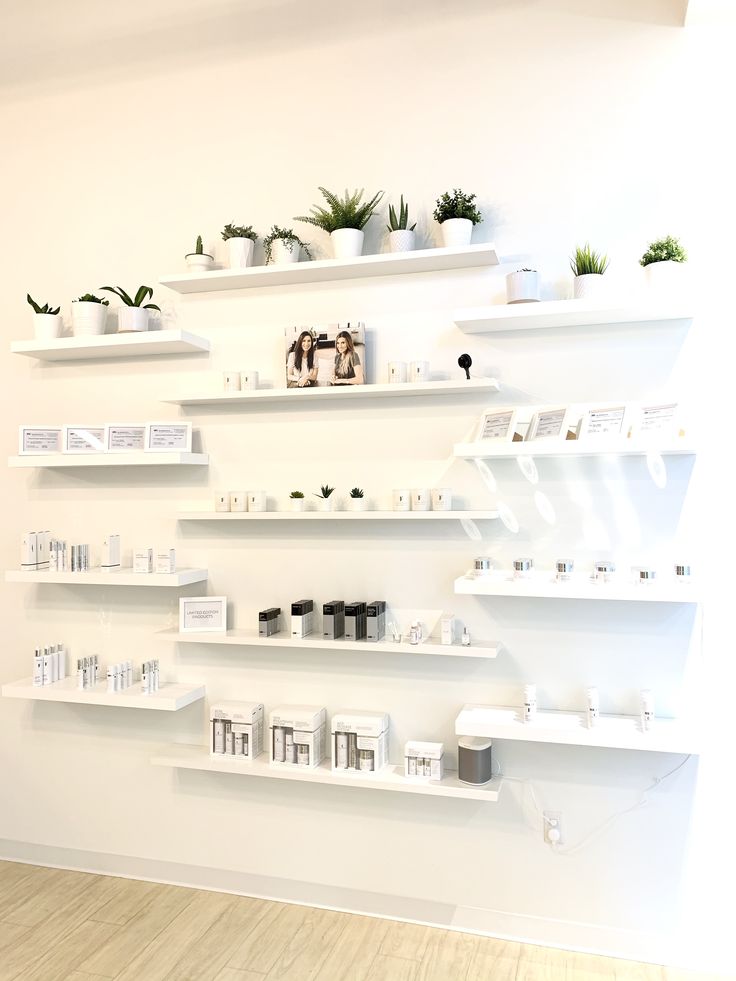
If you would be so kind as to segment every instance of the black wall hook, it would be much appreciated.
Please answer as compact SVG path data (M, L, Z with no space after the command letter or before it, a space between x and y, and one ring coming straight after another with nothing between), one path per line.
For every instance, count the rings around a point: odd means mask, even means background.
M458 359L458 365L465 370L467 379L470 380L470 372L469 370L472 364L472 359L470 355L464 352Z

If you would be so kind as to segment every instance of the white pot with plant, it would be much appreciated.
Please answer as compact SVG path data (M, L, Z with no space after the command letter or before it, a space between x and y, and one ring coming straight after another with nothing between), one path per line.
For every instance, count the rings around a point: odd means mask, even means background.
M274 224L269 233L263 238L263 244L266 264L280 265L299 262L301 250L311 260L312 256L309 246L298 237L292 229L281 228Z
M111 292L120 298L124 305L118 309L118 333L137 332L147 331L149 327L149 310L161 311L158 305L152 303L144 304L145 299L153 298L153 288L141 285L133 299L128 293L120 287L101 287L102 291Z
M384 194L381 190L367 202L363 202L364 189L357 190L350 194L347 190L342 198L322 187L318 187L329 205L329 210L318 206L311 207L311 216L298 216L293 219L298 220L322 229L330 234L334 258L339 259L348 259L362 255L364 239L364 229Z
M314 495L319 499L319 510L327 512L332 511L334 502L332 495L335 489L335 488L328 485L322 485L320 489L320 493Z
M291 511L300 512L304 511L305 503L305 496L303 492L299 491L292 491L289 496Z
M400 210L398 216L393 205L389 205L389 222L387 226L389 234L389 248L392 253L406 252L415 250L415 223L408 227L408 204L405 204L401 194L400 203Z
M670 235L662 239L653 241L640 260L640 265L644 268L648 286L652 289L659 291L678 291L684 284L684 264L687 260L687 253L677 238Z
M536 270L524 268L506 276L507 305L534 302L539 302L539 276Z
M467 194L456 188L451 192L445 192L437 199L434 214L434 218L439 222L442 235L443 245L447 247L463 247L469 245L471 241L473 227L483 221L482 217L474 202L477 194Z
M358 512L366 510L367 501L364 495L363 489L355 487L351 489L348 501L349 510Z
M609 261L606 255L601 255L592 249L587 242L584 247L577 247L574 254L570 259L570 264L574 277L574 299L596 299L605 295L607 286L603 275L609 266Z
M184 255L188 269L193 272L198 271L207 271L212 269L214 265L214 258L211 254L204 253L201 234L196 241L195 252Z
M254 250L254 244L258 237L251 225L245 226L238 226L231 223L226 225L223 230L222 237L227 244L228 252L228 264L230 269L246 268L252 265Z
M48 340L60 337L63 329L63 319L59 313L60 307L52 308L48 303L40 305L27 294L27 301L34 311L33 317L34 333L37 340Z
M92 294L84 294L71 304L73 335L81 336L101 335L105 333L107 314L109 303L108 299L101 299Z

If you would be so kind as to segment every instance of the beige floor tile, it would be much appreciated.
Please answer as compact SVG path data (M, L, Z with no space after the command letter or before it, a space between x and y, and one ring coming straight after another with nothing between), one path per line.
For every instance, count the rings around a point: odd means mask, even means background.
M613 959L615 981L665 981L665 975L664 970L661 966L636 963L635 962Z
M327 910L307 909L307 914L300 925L267 975L268 981L312 981L320 976L322 965L344 929L349 919L349 914L340 913Z
M416 961L388 955L379 954L375 959L365 981L416 981L419 966ZM330 981L326 977L323 981ZM452 981L448 977L447 981Z
M217 975L215 981L264 981L266 976L264 974L247 971L240 971L232 968L226 967Z
M86 921L70 931L43 957L39 961L16 976L15 981L49 981L49 979L64 978L70 971L75 970L102 943L109 939L120 927Z
M447 981L451 979L465 981L476 950L476 938L470 935L451 931L432 930L424 955L420 963L416 981Z
M380 951L383 955L421 961L427 948L432 931L429 927L409 923L391 922Z
M120 879L121 885L119 895L104 906L94 915L93 920L114 925L124 925L145 907L155 900L156 896L163 893L166 887L160 884L131 879Z
M24 936L29 932L30 928L17 924L7 923L0 920L0 959L2 956L2 952L4 948L14 945Z
M55 869L49 870L50 874L32 894L9 911L2 918L7 921L31 927L45 923L49 917L67 904L71 903L100 878L94 875Z
M31 867L26 866L27 875L13 878L12 883L8 889L0 892L0 919L5 920L21 907L27 902L42 891L46 884L51 884L61 876L63 872L55 869Z
M495 981L515 981L520 953L520 944L491 938L475 937L475 947L472 959L467 972L467 981L487 981L491 978Z
M306 917L308 909L300 906L271 903L256 926L238 946L228 962L228 966L240 970L249 970L256 973L267 974L277 961L290 939L297 931Z
M321 968L319 977L325 981L365 981L373 961L378 954L382 943L390 925L389 921L371 917L359 916L350 916L345 928L341 933Z

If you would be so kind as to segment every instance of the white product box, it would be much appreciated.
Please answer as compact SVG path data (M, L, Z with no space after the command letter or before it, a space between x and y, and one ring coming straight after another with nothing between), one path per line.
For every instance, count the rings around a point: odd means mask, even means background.
M269 715L269 730L270 740L269 759L272 764L308 767L317 767L324 760L326 739L326 711L324 707L303 705L285 705L273 709Z
M406 742L404 754L405 764L405 777L415 777L419 779L441 780L444 772L444 747L442 743L411 740Z
M37 568L40 570L49 570L50 544L50 531L41 531L36 533L36 554Z
M153 569L153 550L151 547L135 548L133 555L133 573L152 573Z
M227 755L241 760L253 760L263 751L264 707L262 703L232 701L213 704L210 708L211 733L210 742L210 751L213 756Z
M356 710L344 710L333 716L331 725L332 737L332 767L334 771L352 770L371 772L381 769L388 764L389 716L384 713Z
M21 570L30 571L37 569L37 532L27 532L22 534L21 541L20 566Z
M104 538L101 565L101 569L119 569L121 565L121 543L119 534L109 534Z
M441 618L441 645L451 645L454 643L455 631L455 620L453 615L446 615Z
M166 574L175 573L176 567L175 548L168 548L170 549L157 550L155 556L155 572Z

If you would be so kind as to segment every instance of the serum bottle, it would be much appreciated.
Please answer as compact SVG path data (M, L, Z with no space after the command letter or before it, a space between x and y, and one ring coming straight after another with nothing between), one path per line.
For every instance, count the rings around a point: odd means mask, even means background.
M649 731L652 727L655 718L654 711L654 703L651 690L647 689L640 691L641 721L641 728L643 732Z
M524 699L523 714L525 723L531 722L535 719L537 711L537 696L535 684L528 684L524 686Z
M597 687L589 687L586 692L587 698L587 708L586 717L587 727L591 728L597 724L599 716L599 695Z

